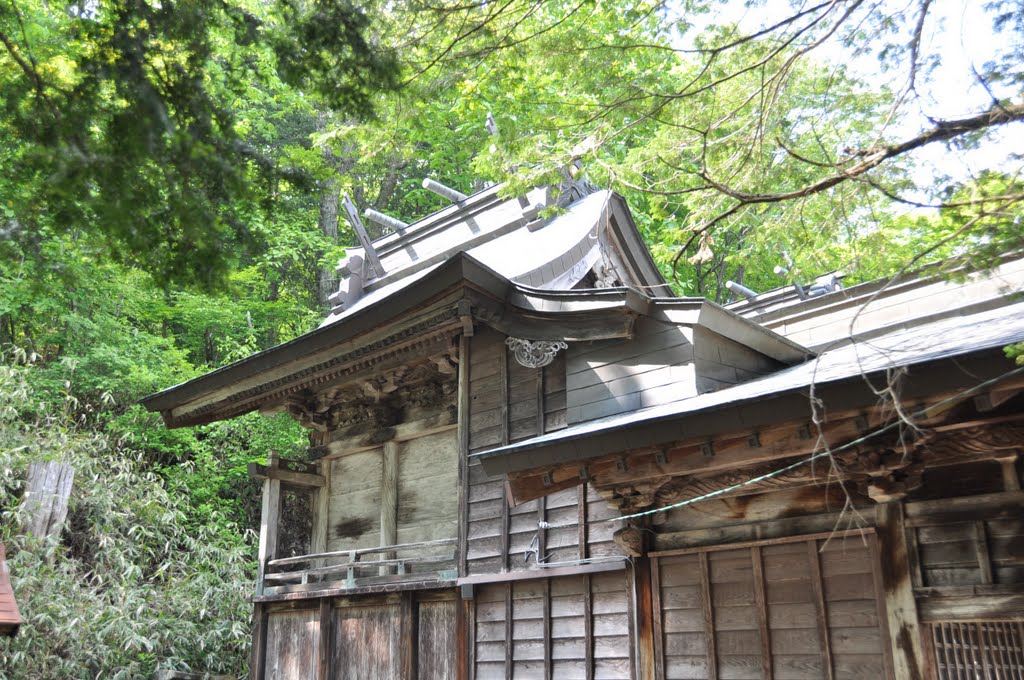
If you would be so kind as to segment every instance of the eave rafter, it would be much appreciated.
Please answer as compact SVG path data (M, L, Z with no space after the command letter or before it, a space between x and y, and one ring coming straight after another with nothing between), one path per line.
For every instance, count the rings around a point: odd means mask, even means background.
M900 426L853 446L848 445L896 421L878 412L849 412L836 415L820 427L809 422L793 421L769 428L714 440L680 441L661 447L645 447L576 464L566 464L508 474L509 488L514 500L521 503L587 481L612 505L625 512L665 506L713 493L718 497L744 495L832 482L857 483L864 494L881 502L916 487L923 469L982 460L1002 460L1014 449L1024 448L1024 413L967 420L951 418L948 410L938 409L934 413L916 423L916 427ZM759 481L752 481L826 449L840 450L836 454Z

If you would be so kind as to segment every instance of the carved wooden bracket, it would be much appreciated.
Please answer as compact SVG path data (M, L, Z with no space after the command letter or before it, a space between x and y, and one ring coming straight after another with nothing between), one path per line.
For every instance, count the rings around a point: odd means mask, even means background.
M595 486L611 506L627 513L654 507L663 507L713 494L718 498L767 492L816 484L856 482L865 494L879 502L895 500L920 487L924 468L1004 458L1006 451L1024 446L1024 423L1003 422L981 427L973 427L945 432L916 431L912 442L893 438L888 441L877 441L874 448L858 447L780 472L776 472L805 457L782 459L704 476L665 476L634 483L602 486L598 479Z

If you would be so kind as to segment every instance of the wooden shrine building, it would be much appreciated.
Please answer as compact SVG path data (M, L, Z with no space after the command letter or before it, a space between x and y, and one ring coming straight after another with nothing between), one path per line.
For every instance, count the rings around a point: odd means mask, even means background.
M833 277L808 289L782 288L724 307L696 298L672 298L619 195L578 184L506 199L494 187L468 197L435 185L453 205L410 225L372 214L394 230L371 243L351 210L364 247L348 250L334 310L316 331L144 400L171 427L191 426L251 412L287 411L311 432L308 461L271 460L251 471L265 480L252 666L253 678L552 679L1007 679L1024 677L1024 508L1019 450L1024 446L1024 373L1001 350L1024 337L1024 303L1010 295L1024 288L1024 260L1008 259L992 274L954 283L923 274L842 289Z

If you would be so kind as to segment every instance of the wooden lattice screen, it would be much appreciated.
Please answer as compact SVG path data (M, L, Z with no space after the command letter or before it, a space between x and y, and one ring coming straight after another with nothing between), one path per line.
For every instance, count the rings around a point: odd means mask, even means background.
M938 679L943 680L1024 680L1024 622L1000 621L982 622L939 622L931 626L936 656Z

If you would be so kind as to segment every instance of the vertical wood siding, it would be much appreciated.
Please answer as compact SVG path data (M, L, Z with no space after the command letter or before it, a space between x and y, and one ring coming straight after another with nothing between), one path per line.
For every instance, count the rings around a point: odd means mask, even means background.
M870 547L858 536L826 540L797 540L742 547L709 549L655 558L652 565L656 585L656 652L659 678L726 680L773 678L777 680L810 680L839 678L873 680L885 677L886 661Z
M399 604L377 604L357 607L337 607L334 612L333 628L335 637L332 662L333 680L365 680L369 678L401 678L401 650L402 646L400 608Z
M475 599L475 629L473 635L475 650L474 677L478 680L503 680L507 678L553 678L569 680L619 679L632 677L631 654L633 631L628 592L629 582L625 572L606 572L598 574L536 579L481 586Z
M465 574L481 574L537 568L538 561L563 562L597 555L620 554L611 537L616 527L610 523L589 527L581 534L579 523L581 518L591 521L613 516L614 512L595 492L585 487L562 490L542 499L510 508L507 504L503 477L488 477L475 461L470 461L467 473L467 526ZM566 427L566 366L564 352L543 370L521 367L505 349L504 336L488 328L480 328L471 340L469 368L469 449L470 453ZM538 521L570 525L544 530L538 530Z
M293 680L297 678L315 678L317 669L317 657L315 653L319 643L320 625L318 608L305 610L272 612L267 619L265 679L270 680Z

